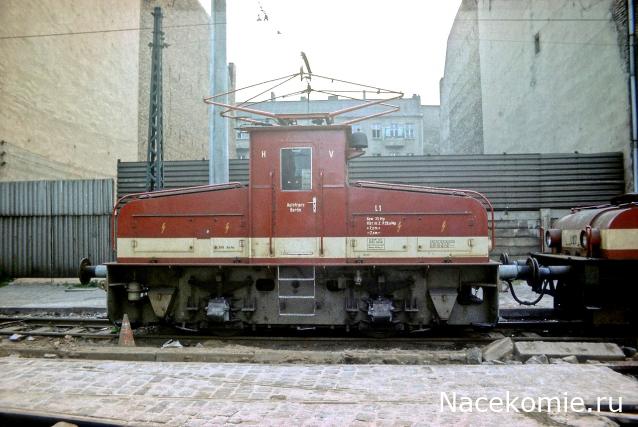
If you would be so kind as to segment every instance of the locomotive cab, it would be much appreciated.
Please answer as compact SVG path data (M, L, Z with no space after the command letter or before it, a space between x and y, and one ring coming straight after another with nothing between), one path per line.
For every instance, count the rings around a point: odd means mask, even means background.
M254 236L254 242L252 255L255 261L269 262L273 256L282 259L290 259L294 263L319 257L325 260L341 258L343 254L326 233L329 228L331 236L345 236L346 210L346 200L345 196L347 137L351 129L345 126L280 128L276 127L248 128L251 144L249 187L251 211L251 224Z

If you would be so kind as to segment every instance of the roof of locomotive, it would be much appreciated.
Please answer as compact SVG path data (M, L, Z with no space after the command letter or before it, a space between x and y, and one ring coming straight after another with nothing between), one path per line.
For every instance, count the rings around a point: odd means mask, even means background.
M572 213L579 212L595 210L617 207L618 209L632 206L634 207L638 206L638 193L634 192L632 193L628 193L622 194L612 198L609 203L594 205L581 206L575 207L571 209Z

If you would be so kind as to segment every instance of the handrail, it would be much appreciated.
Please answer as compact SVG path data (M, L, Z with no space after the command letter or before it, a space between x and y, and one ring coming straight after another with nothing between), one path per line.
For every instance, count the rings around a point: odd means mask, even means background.
M352 184L362 187L385 189L392 189L413 191L434 194L439 194L470 197L478 199L489 207L491 219L491 235L492 248L495 248L495 225L494 210L493 206L487 197L482 193L472 190L422 186L406 184L392 183L386 183L370 181L357 181Z
M218 184L209 184L205 185L179 188L154 191L150 192L131 193L118 198L112 209L111 223L112 235L112 249L116 251L116 219L118 210L122 202L123 201L130 198L140 199L145 198L150 198L180 194L187 194L199 192L203 190L219 190L243 187L243 184L239 182L228 182L230 183Z
M596 209L607 208L607 207L617 209L624 208L632 206L638 206L638 202L628 202L624 203L616 204L610 203L598 205L591 205L587 206L575 207L570 209L571 213L579 212L585 210L592 210Z

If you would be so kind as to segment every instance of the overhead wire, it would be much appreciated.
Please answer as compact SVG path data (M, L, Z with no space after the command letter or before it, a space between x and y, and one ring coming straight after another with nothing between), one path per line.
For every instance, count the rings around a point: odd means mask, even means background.
M153 27L130 27L126 28L121 28L97 30L75 31L35 34L29 34L9 36L0 36L0 40L21 39L82 35L106 33L126 32L133 31L152 31ZM607 18L475 18L456 18L455 21L488 22L606 22L611 20ZM168 25L164 25L163 29L193 28L196 27L203 27L227 24L227 22L209 22L205 23L182 24ZM489 40L493 42L498 40Z
M128 28L107 29L101 30L73 31L53 33L33 34L10 36L0 36L0 40L21 39L25 39L49 37L68 36L82 35L106 33L128 32L133 31L152 31L154 27L130 27ZM225 22L216 22L214 23L181 24L173 25L164 25L162 29L170 29L199 27L206 26L221 25L228 24Z

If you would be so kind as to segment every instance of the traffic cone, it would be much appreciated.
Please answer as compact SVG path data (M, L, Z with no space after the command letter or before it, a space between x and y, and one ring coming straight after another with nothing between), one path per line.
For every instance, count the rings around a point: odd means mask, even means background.
M128 315L124 314L120 331L118 345L121 346L135 346L133 334L129 320Z

